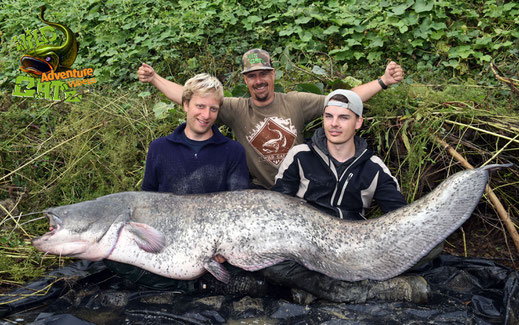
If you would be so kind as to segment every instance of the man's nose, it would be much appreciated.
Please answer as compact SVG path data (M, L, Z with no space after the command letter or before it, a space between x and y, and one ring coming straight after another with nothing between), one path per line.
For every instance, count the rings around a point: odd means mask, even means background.
M263 79L258 75L256 76L254 76L254 83L262 83L263 81Z
M209 118L210 114L210 109L211 108L208 107L204 108L201 112L201 114L202 118L207 119Z

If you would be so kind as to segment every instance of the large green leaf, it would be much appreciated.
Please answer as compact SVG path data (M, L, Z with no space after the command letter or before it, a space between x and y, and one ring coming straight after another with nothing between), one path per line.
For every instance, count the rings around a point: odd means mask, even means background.
M303 83L296 85L296 90L301 92L305 92L317 94L323 94L321 89L315 84L311 83Z

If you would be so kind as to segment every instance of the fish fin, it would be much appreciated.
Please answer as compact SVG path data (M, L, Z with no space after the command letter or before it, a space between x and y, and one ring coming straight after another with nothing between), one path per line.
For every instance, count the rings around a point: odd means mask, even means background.
M165 238L163 234L159 231L152 227L146 224L133 222L129 222L127 226L127 230L135 236L135 241L138 247L149 253L160 253L165 246Z
M347 274L343 271L326 274L349 282L367 279L376 280L386 280L402 273L410 268L463 224L471 215L481 198L488 180L488 169L498 168L502 166L489 166L460 172L450 177L425 196L408 205L366 222L358 223L356 229L357 233L368 234L361 237L366 249L356 252L350 256L349 270ZM329 265L329 269L340 269Z
M210 273L218 280L226 284L228 284L230 280L230 275L223 265L217 262L211 258L207 258L203 265L206 270Z

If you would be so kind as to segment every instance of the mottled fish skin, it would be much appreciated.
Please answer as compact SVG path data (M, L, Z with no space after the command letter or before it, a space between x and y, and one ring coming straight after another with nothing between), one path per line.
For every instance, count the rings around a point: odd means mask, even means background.
M57 229L33 240L33 244L37 249L54 254L62 254L95 260L105 258L134 265L163 276L180 279L194 279L207 271L209 261L218 254L226 258L229 263L247 270L258 270L285 260L293 260L311 269L338 279L352 281L367 279L382 280L397 276L412 266L468 219L479 201L488 179L488 170L502 166L493 166L460 172L450 177L429 194L413 203L378 218L364 221L345 221L325 214L298 199L271 191L251 190L182 196L165 193L143 192L122 192L101 197L95 200L49 209L47 213L50 219L61 222ZM136 245L135 233L144 241L149 227L164 235L163 248L158 254L141 249L147 245ZM142 227L143 231L136 231L134 227Z

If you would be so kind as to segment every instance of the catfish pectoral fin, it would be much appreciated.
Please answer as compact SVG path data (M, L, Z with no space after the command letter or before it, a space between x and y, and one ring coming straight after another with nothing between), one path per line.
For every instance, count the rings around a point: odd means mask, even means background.
M217 262L211 258L207 258L203 264L204 268L210 273L217 279L222 282L226 284L228 284L230 280L230 275L223 265Z
M131 222L126 226L128 231L135 236L135 241L138 247L149 253L160 253L165 246L165 239L164 234L152 227L148 225L141 223Z

